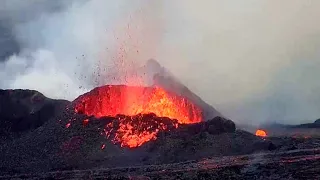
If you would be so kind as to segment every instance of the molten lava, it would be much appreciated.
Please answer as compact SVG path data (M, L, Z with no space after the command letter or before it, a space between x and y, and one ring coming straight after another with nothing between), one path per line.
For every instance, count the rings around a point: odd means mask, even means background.
M120 115L116 117L116 121L111 122L107 124L104 130L105 134L108 139L111 139L114 144L119 144L123 147L129 147L131 148L140 146L144 143L157 138L157 134L161 131L174 129L178 127L178 123L177 120L173 120L168 118L162 118L158 117L154 114L141 114L134 116L128 116Z
M259 129L256 131L256 136L264 137L268 136L267 135L266 131Z
M170 93L159 87L139 87L120 85L110 85L97 88L76 100L75 110L76 112L90 116L94 116L98 118L107 116L118 117L116 124L115 122L108 124L104 130L107 137L109 138L115 131L115 135L111 138L114 143L120 143L122 147L137 147L151 140L155 140L159 131L167 130L168 126L178 128L178 123L183 124L197 123L202 121L202 114L201 110L186 98ZM162 121L156 120L160 117L166 117L170 120L171 124L164 124ZM147 114L154 114L154 116L144 116ZM120 114L125 115L125 117L116 116Z
M93 91L81 96L75 108L76 112L90 116L92 115L96 117L113 116L120 114L131 116L139 114L146 114L153 113L160 117L167 117L173 119L177 119L179 123L186 124L201 122L202 120L202 111L198 108L187 99L183 97L166 92L164 89L157 87L138 87L119 85L110 85L94 89Z

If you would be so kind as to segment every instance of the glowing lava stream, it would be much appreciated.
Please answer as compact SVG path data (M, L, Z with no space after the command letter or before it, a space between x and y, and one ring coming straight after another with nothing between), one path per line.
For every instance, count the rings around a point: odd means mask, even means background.
M108 138L112 135L111 131L116 133L111 142L120 143L122 147L129 147L131 148L141 146L142 144L151 140L155 140L159 131L167 130L169 124L164 124L160 121L158 121L158 117L166 117L172 119L171 125L176 128L178 127L178 123L183 124L197 123L202 121L202 113L199 108L186 98L170 93L159 87L140 87L120 85L110 85L97 88L88 93L83 95L76 100L75 112L92 116L98 117L110 116L115 117L120 114L132 117L130 118L118 118L119 125L109 124L104 129L106 137ZM142 114L149 114L152 113L157 117L149 116L148 119Z

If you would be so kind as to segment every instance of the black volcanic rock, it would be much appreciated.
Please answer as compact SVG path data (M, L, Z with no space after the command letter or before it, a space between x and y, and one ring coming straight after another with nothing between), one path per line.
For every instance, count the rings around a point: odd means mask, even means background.
M35 129L43 125L47 121L58 113L62 111L63 107L70 102L63 100L54 100L47 98L42 94L36 91L30 90L0 90L0 135L2 138L11 135L15 135Z
M220 117L216 117L212 119L207 121L194 124L180 125L180 128L176 131L184 131L189 134L192 135L194 135L202 132L206 132L212 135L215 135L225 133L234 133L236 129L234 122L230 120Z
M207 127L206 127L209 134L216 134L227 133L231 133L235 132L236 128L235 123L232 121L231 120L220 117L216 117L211 120L210 120L206 123Z
M190 133L187 129L194 128L190 126L188 127L182 127L174 131L168 132L164 132L163 134L159 134L159 138L155 141L149 143L144 146L150 154L146 156L144 160L146 164L151 164L174 163L191 160L195 160L208 157L215 157L233 155L247 154L255 152L263 151L267 151L276 149L272 142L260 138L250 133L243 131L238 130L233 133L226 133L218 134L214 135L205 130L199 131L201 132L195 134L194 132Z
M234 132L232 125L223 133L215 135L211 133L210 125L219 123L219 118L198 124L180 125L177 129L170 127L170 131L161 131L157 136L157 140L149 142L137 148L121 148L119 144L114 144L102 134L104 127L111 122L117 122L119 117L129 119L133 118L121 115L118 117L105 117L97 119L93 117L87 117L83 115L74 114L71 109L67 109L65 112L51 120L46 122L40 127L16 139L4 146L0 147L0 152L3 156L0 157L1 162L0 167L2 173L16 173L43 172L60 170L87 169L106 167L110 168L114 167L133 166L147 164L155 164L171 162L178 162L212 156L249 153L261 150L268 150L268 145L261 139L251 134L238 131ZM148 127L157 121L170 125L171 119L158 117L152 115L142 115L151 122L143 122ZM88 123L82 123L88 118ZM257 142L261 142L259 146L256 146Z

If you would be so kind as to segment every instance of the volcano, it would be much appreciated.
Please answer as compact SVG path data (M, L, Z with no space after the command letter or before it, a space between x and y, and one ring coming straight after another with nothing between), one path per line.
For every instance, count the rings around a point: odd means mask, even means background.
M118 131L112 141L121 144L121 146L134 147L140 146L144 143L155 139L159 131L167 130L167 126L160 122L155 126L145 120L145 116L141 115L152 114L158 117L163 117L171 119L175 128L182 124L190 124L202 122L208 118L213 118L217 115L221 115L214 108L207 104L176 79L168 70L160 66L160 64L154 60L149 60L146 65L138 69L134 74L142 73L149 76L140 77L148 86L107 85L93 89L93 90L81 96L74 101L74 109L76 113L88 116L93 116L97 118L106 117L115 117L118 115L132 116L131 121L126 118L119 118L119 123L116 129L112 124L108 124L105 132L108 138L113 130ZM147 116L150 122L156 122L154 116ZM155 127L151 132L149 126ZM148 123L143 123L142 120Z
M156 86L148 87L136 87L120 85L99 87L81 96L72 102L61 100L49 99L37 91L25 90L0 90L0 154L0 179L109 179L131 179L139 175L157 179L206 179L216 177L251 179L262 176L283 177L292 177L311 179L319 179L319 149L320 138L286 138L269 136L269 130L267 137L260 137L235 128L235 123L220 116L210 119L201 118L201 122L192 122L200 116L204 116L202 107L185 97ZM108 106L113 108L100 112L101 108L99 101L93 101L97 97L101 97L102 93L116 91L114 97L121 100L123 89L133 92L141 92L134 100L139 100L142 107L146 106L145 111L128 111L129 104L111 101L106 101ZM163 93L160 97L168 100L172 106L167 109L163 104L152 109L149 103L158 91ZM151 111L158 113L130 115L114 115L123 112L146 113ZM162 113L176 106L178 113ZM181 116L184 112L190 121L185 121ZM91 102L86 106L81 107L86 101ZM158 111L154 110L160 107L164 109ZM164 115L173 117L158 117ZM88 100L93 97L92 102ZM257 152L260 154L251 154Z
M0 154L0 179L71 179L109 179L130 179L137 175L141 175L158 179L185 179L210 179L214 177L253 179L260 176L279 175L286 177L292 177L292 172L296 173L295 177L311 177L305 179L318 179L319 155L318 147L320 143L320 139L314 137L306 138L292 137L288 138L272 137L272 131L264 128L268 134L264 138L236 128L234 122L224 117L211 106L205 102L181 83L167 70L162 67L154 60L150 60L147 64L136 71L149 76L144 77L149 79L146 84L137 86L130 85L107 85L96 88L80 96L72 102L47 98L39 92L30 90L0 90ZM318 127L318 121L307 127ZM249 155L256 152L260 154Z
M141 82L139 86L125 85L106 85L95 89L81 96L75 100L78 104L76 108L76 112L81 112L88 115L93 115L97 117L106 116L113 116L117 114L134 115L141 113L154 113L157 115L177 119L181 123L195 123L204 120L208 120L218 116L223 117L223 115L210 105L205 102L197 95L190 90L182 83L167 69L163 67L154 59L150 59L142 67L135 69L126 71L125 75L127 82L129 78L130 83Z

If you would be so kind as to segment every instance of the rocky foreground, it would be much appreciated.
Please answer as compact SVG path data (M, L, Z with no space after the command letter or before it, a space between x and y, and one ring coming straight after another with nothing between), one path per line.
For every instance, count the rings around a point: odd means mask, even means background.
M116 117L106 117L98 118L75 113L72 102L48 99L39 92L26 90L0 90L0 131L1 135L0 158L0 174L2 179L20 178L25 179L50 178L57 179L181 179L267 179L319 179L319 153L320 139L315 137L279 137L261 138L242 130L237 130L233 122L221 117L217 117L204 122L193 124L181 124L176 128L176 121L150 114L141 115L137 117L131 117L120 115ZM135 148L123 147L120 142L115 141L115 134L109 133L110 137L101 134L108 123L116 126L119 118L126 120L140 118L139 124L132 124L143 130L148 130L148 127L158 128L157 124L161 123L167 126L166 130L159 131L157 138Z
M205 158L201 160L196 160L170 164L139 166L116 168L105 168L85 170L57 171L51 172L49 173L23 174L12 176L2 176L1 178L32 179L142 179L212 179L320 179L320 149L316 148L314 149L306 149L292 150L284 152L264 153L259 153L248 155L219 157L215 158ZM320 143L320 139L316 139L317 143Z

